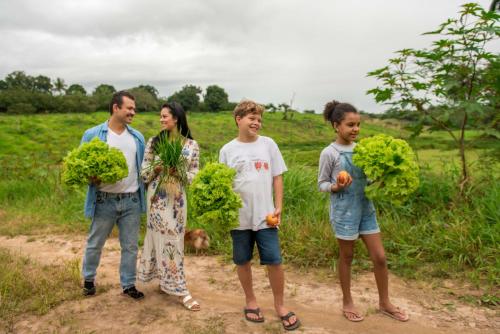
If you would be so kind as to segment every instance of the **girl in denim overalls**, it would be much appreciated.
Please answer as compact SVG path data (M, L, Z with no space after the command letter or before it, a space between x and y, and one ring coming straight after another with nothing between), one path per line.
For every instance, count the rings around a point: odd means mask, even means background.
M329 121L337 134L336 140L322 151L320 158L318 181L320 191L331 193L330 220L339 244L339 275L343 296L343 314L348 320L356 322L363 320L363 316L354 305L350 290L351 280L351 266L355 241L360 236L367 248L374 266L375 277L379 294L379 306L380 312L397 320L408 321L408 315L390 302L388 291L388 273L386 260L379 227L377 223L375 209L372 202L365 195L364 190L367 184L367 179L362 170L354 165L352 161L353 150L360 128L360 113L350 104L333 101L326 105L323 113L325 120ZM340 171L346 171L349 176L343 177L338 175Z

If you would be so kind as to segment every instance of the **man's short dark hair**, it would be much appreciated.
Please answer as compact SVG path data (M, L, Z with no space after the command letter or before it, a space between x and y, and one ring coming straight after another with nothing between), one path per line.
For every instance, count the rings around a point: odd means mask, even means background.
M111 101L109 105L109 111L112 116L113 112L113 106L116 104L120 109L123 103L123 97L126 97L134 101L135 101L135 97L130 93L126 91L118 91L113 94Z

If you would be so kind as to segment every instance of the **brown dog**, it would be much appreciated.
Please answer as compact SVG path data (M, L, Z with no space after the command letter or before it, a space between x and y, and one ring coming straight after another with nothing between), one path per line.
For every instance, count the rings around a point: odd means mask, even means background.
M199 250L208 248L210 239L207 233L202 229L196 229L192 230L186 230L184 238L184 243L189 246L195 249L197 254Z

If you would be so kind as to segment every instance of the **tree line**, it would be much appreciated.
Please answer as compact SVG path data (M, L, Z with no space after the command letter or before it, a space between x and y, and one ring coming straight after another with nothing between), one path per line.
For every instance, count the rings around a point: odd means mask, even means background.
M19 114L44 113L62 113L91 112L103 110L108 110L108 105L112 95L116 92L115 86L108 84L100 84L90 93L80 84L75 83L68 86L63 78L52 79L43 75L34 76L27 74L23 71L15 71L5 76L0 82L0 113ZM193 85L186 85L168 97L160 97L157 89L153 85L142 84L127 90L136 97L136 107L139 112L156 111L165 103L175 101L181 104L186 111L196 111L215 112L223 110L232 110L236 104L228 101L228 95L224 89L217 85L210 85L203 91L200 87Z

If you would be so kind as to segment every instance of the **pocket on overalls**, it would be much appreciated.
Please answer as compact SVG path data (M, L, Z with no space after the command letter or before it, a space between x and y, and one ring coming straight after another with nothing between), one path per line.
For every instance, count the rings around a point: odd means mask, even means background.
M336 197L332 207L332 216L333 220L339 222L343 221L350 220L351 216L351 211L352 197L349 193L341 192Z

